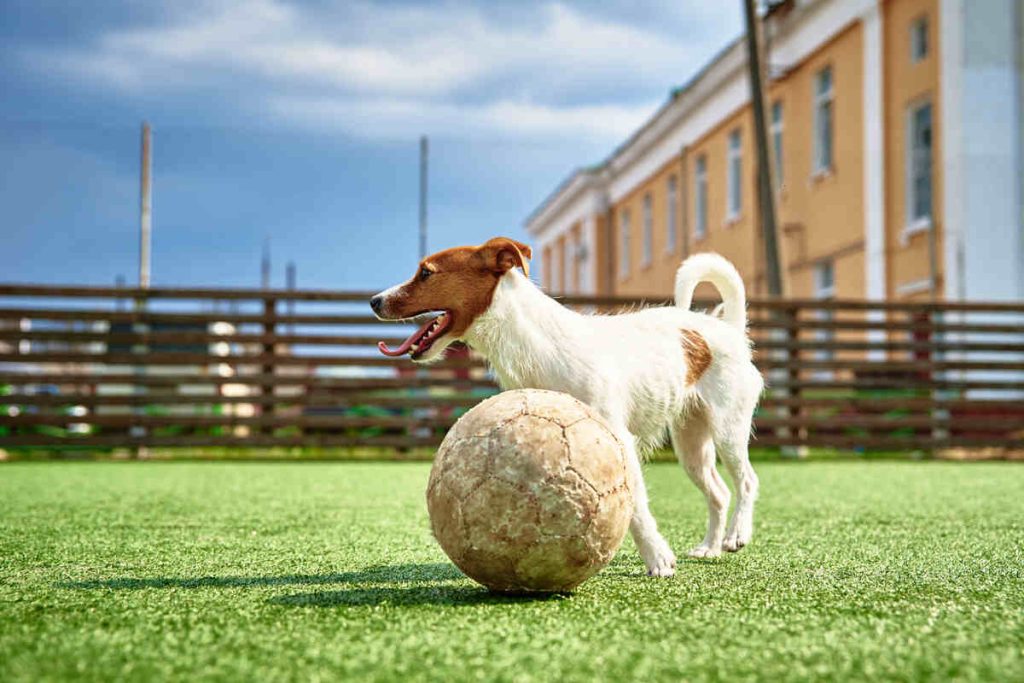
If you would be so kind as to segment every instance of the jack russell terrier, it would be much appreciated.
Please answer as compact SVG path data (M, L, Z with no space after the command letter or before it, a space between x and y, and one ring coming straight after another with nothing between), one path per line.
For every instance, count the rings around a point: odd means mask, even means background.
M709 522L704 540L688 554L701 559L739 550L750 542L758 480L747 457L752 417L763 388L763 379L754 365L746 327L746 303L743 282L733 265L718 254L704 253L689 257L675 276L675 307L656 307L619 315L583 315L561 305L528 280L531 247L501 236L479 246L450 248L423 259L412 279L375 295L369 303L380 320L426 319L423 325L393 351L381 342L378 348L389 357L408 354L413 362L428 363L441 357L446 347L459 339L487 358L503 389L533 388L566 392L599 411L625 446L635 487L635 506L629 527L650 576L672 576L677 562L650 511L639 456L660 445L669 431L674 450L690 478L706 497ZM723 298L721 317L689 311L695 287L704 280L715 286ZM716 468L716 452L733 478L738 500L727 528L725 519L731 493Z

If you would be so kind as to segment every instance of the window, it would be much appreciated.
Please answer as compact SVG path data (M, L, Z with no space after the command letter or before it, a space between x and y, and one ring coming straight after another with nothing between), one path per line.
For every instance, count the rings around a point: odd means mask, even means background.
M677 180L675 175L668 177L667 186L666 213L666 224L667 228L666 243L666 253L675 253L677 244L678 220L677 213L678 203Z
M542 262L543 266L543 287L549 291L552 291L554 280L552 271L553 267L552 248L549 246L545 246L543 250L543 258Z
M560 245L556 242L554 246L551 250L551 292L562 292L561 258L561 252L559 248Z
M832 298L835 294L834 263L830 260L825 260L818 263L815 267L815 294L817 298L825 299Z
M740 129L736 129L730 133L728 140L727 177L727 217L731 220L739 216L742 206L742 191L741 176L742 172L741 141Z
M781 187L783 180L783 106L781 101L775 101L771 107L771 125L770 129L774 159L774 172L776 183L776 187Z
M908 115L907 187L907 219L908 227L930 223L932 216L932 108L931 103L920 103L910 108Z
M927 57L928 51L928 22L926 16L922 16L914 21L911 25L910 34L910 42L911 62L916 63L921 61Z
M834 261L826 260L816 264L814 270L815 296L820 299L832 299L835 295ZM815 360L828 361L834 359L834 350L830 347L835 338L834 329L822 327L816 330L815 335L817 342L821 344L822 348L814 354ZM819 309L815 317L819 320L827 323L833 321L833 311L829 309ZM831 377L832 373L828 371L814 373L819 377L824 378Z
M562 292L571 293L574 291L574 264L577 251L576 241L577 237L570 232L565 241L564 246L563 277L564 285Z
M694 180L695 184L694 193L695 220L694 224L695 228L694 233L696 239L700 239L706 236L707 232L707 223L708 219L707 212L707 184L706 157L702 155L695 160L695 169Z
M826 67L817 73L814 80L814 173L820 173L831 170L833 166L833 82L831 67Z
M653 235L652 197L649 193L644 196L643 202L642 249L642 254L641 265L645 267L651 265L653 246L652 247Z
M628 210L624 209L620 212L620 243L619 266L619 275L622 280L629 276L630 256L630 215Z

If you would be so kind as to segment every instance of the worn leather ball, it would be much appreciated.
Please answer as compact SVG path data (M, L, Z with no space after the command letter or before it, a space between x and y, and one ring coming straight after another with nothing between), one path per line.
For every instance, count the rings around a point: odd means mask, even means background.
M517 390L501 393L478 404L456 422L437 451L428 485L427 500L433 534L449 558L468 576L491 590L504 593L569 592L603 568L612 558L624 539L632 508L632 488L622 445L592 408L564 393L536 390Z

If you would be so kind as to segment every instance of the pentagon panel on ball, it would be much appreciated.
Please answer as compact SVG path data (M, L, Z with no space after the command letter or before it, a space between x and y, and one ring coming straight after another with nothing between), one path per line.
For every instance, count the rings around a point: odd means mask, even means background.
M568 394L538 390L518 390L501 393L478 404L456 422L437 451L428 486L427 499L432 531L444 551L466 575L492 590L506 593L569 592L599 571L610 561L624 539L632 508L631 484L622 445L596 412Z

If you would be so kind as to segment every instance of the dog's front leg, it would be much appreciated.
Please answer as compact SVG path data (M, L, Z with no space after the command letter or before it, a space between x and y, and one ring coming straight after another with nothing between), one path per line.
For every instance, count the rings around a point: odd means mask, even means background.
M634 508L630 524L630 530L638 550L646 565L648 575L654 577L670 577L674 575L676 564L676 558L667 542L658 531L657 523L649 509L648 498L639 457L633 435L626 429L619 428L616 432L624 447L632 481Z

